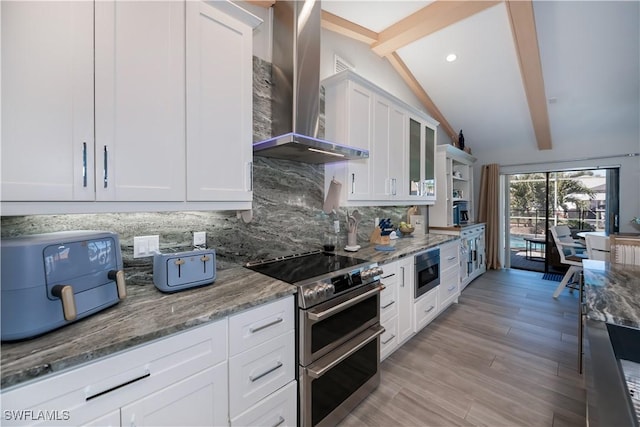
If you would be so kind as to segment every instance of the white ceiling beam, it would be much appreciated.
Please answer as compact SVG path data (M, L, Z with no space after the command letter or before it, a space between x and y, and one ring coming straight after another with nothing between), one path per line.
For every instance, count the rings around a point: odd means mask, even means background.
M507 10L511 27L523 82L537 143L539 150L547 150L552 148L550 125L540 56L532 2L528 0L506 1Z
M348 37L370 45L378 40L378 33L333 14L326 11L322 10L322 28L329 30Z
M372 44L372 50L380 56L386 56L411 43L484 10L497 4L502 1L452 1L440 0L432 3L392 25L379 33L377 41Z

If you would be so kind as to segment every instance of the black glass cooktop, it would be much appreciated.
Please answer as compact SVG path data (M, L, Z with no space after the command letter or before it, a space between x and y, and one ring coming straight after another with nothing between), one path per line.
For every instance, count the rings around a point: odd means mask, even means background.
M255 264L249 263L246 267L252 270L291 284L345 269L355 268L367 263L369 261L323 252L315 252Z

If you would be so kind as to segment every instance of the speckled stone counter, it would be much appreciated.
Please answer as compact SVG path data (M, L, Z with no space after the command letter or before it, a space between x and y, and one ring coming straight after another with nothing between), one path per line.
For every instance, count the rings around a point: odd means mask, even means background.
M409 255L440 245L449 241L458 239L457 236L430 233L425 235L399 238L391 241L389 245L396 249L392 251L379 251L374 249L376 245L367 243L361 244L362 248L356 252L349 252L342 250L338 252L339 254L363 259L382 264L394 261Z
M625 265L608 263L603 261L585 260L583 264L584 278L584 295L588 310L587 315L589 319L640 328L640 266Z
M295 293L296 287L238 266L219 270L214 284L207 286L170 294L161 293L150 283L143 285L132 285L127 287L128 297L118 304L99 313L57 330L29 340L13 343L1 343L1 387L4 388L24 381L71 367L180 331Z

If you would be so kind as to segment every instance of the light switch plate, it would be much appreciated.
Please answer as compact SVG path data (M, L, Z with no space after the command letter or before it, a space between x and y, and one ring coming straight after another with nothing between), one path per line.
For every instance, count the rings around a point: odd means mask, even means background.
M153 235L149 236L134 236L134 258L138 258L152 256L159 251L159 235Z
M194 232L193 235L193 246L202 246L206 245L206 232L202 231L203 232Z

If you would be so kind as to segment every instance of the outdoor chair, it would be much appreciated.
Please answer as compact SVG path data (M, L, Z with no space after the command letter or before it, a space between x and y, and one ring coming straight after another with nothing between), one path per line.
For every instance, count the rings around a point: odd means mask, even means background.
M559 254L561 263L570 266L554 293L552 297L557 298L565 287L569 284L574 284L579 282L579 280L571 279L582 271L582 260L588 258L584 252L586 248L583 244L578 241L573 239L569 227L564 225L549 227ZM570 287L571 290L575 287Z
M610 259L612 263L615 263L631 265L640 265L640 236L631 236L609 235L610 247Z
M585 237L588 258L592 260L610 261L610 250L609 237L602 235L590 234L586 234Z

